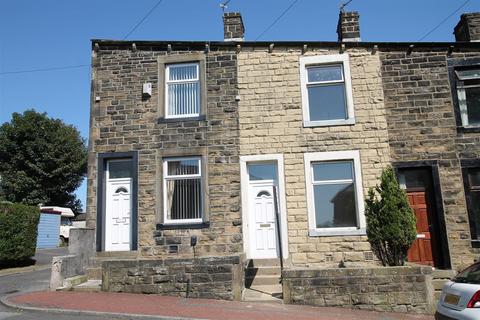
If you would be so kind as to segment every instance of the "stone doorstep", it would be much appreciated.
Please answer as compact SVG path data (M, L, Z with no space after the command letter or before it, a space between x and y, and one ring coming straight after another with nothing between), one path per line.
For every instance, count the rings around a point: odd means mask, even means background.
M248 267L245 269L245 273L247 277L254 276L273 275L280 277L281 273L281 271L280 267L274 267L267 266L263 267Z
M245 281L246 287L248 287L260 285L275 285L280 283L280 276L278 275L254 275L252 276L247 276L245 277Z
M267 267L280 267L280 263L279 259L249 259L251 260L247 260L247 263L246 268L250 268Z
M120 259L138 259L139 257L139 252L137 251L99 251L93 259L105 260Z

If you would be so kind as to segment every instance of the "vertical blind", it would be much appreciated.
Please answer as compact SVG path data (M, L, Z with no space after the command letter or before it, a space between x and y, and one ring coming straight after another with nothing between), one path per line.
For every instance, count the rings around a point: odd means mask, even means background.
M190 63L188 64L176 64L167 66L166 76L167 90L167 99L166 103L167 107L167 116L194 116L199 114L200 100L199 63Z
M200 165L200 158L192 159L166 160L167 167L166 174L165 192L166 202L166 212L167 220L198 220L202 218L202 192Z

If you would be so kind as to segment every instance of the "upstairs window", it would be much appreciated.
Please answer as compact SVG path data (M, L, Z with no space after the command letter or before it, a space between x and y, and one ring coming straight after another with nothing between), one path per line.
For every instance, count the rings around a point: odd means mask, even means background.
M469 126L480 126L480 69L467 69L463 70L455 70L455 74L457 82L456 88L457 90L458 103L462 125L466 127Z
M304 126L322 126L335 125L354 124L353 105L348 55L342 54L341 55L313 56L300 58L300 69L302 97L302 103L304 118Z
M168 158L163 161L163 190L165 223L198 223L202 222L203 210L202 182L201 157L189 157L185 158Z
M165 96L165 104L166 108L165 113L165 118L180 118L195 117L199 116L200 110L200 90L199 63L182 63L178 64L174 64L166 65L165 76L166 93Z

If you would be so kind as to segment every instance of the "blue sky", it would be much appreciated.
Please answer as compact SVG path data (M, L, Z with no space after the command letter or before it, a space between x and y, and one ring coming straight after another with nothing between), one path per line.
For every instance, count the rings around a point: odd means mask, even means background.
M0 122L9 121L13 112L21 112L32 107L38 111L47 112L49 116L63 119L66 123L75 125L84 137L88 137L90 74L89 66L62 70L11 74L1 74L5 72L90 64L90 38L122 39L159 0L122 1L118 0L18 0L12 1L0 0ZM400 1L382 0L352 0L347 10L358 10L360 14L361 36L363 41L417 41L466 1L462 0L404 0ZM222 13L219 0L163 0L153 13L127 39L174 40L223 40ZM292 8L266 33L258 40L306 40L335 41L339 0L298 0ZM255 40L294 0L230 0L227 11L241 11L246 29L246 40ZM467 4L430 35L425 41L455 41L452 33L461 13L480 11L480 0L470 0ZM85 183L76 193L85 205Z

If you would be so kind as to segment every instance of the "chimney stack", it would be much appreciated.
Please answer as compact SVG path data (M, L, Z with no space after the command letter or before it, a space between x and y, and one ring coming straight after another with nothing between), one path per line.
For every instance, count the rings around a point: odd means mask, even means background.
M244 41L244 33L245 31L243 22L240 12L227 12L223 14L224 30L224 41Z
M339 15L339 18L337 27L338 41L341 42L360 42L360 32L359 19L359 15L357 11L345 12L342 10Z
M475 13L468 13L462 14L460 20L454 29L455 38L457 42L480 42L480 11Z

